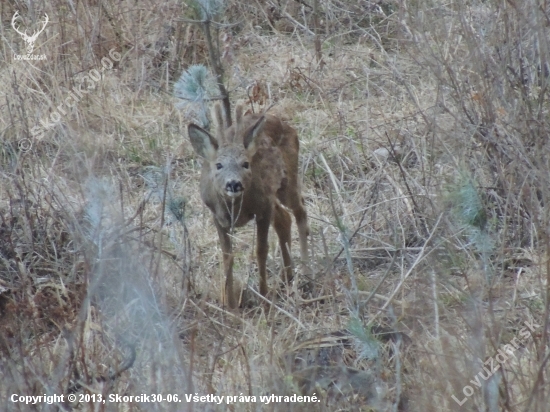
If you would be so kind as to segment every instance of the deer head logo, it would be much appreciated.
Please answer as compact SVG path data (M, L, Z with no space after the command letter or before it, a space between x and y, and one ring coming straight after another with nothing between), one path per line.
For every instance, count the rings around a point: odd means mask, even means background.
M26 48L27 54L32 54L34 48L34 44L38 36L45 28L49 20L48 14L45 14L45 18L42 21L43 24L41 29L29 36L26 32L21 32L16 25L16 20L20 16L18 11L16 11L12 18L11 22L12 26L16 32L20 34L27 45Z

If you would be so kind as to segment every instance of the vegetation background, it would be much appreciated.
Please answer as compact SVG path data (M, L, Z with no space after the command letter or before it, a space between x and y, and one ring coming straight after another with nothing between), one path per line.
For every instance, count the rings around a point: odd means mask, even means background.
M179 411L549 411L550 232L549 63L550 7L546 1L288 0L208 2L136 0L7 0L0 7L0 410ZM271 111L287 119L300 135L303 184L311 226L312 277L298 276L292 288L279 287L280 255L273 235L268 262L271 288L280 291L270 310L256 295L253 223L237 232L235 273L246 291L239 311L227 311L220 297L223 283L219 245L209 211L201 203L198 188L200 165L188 142L185 126L202 113L174 97L174 85L184 71L196 63L212 67L211 50L217 51L231 102L257 112L276 102ZM184 402L125 404L82 402L32 406L6 401L12 395L70 394L87 395L177 394ZM37 38L33 54L46 55L46 60L15 60L27 45L10 24L16 10L20 29L36 30L46 12L50 21ZM258 402L237 401L233 404L185 403L184 394L203 394L257 396ZM319 403L259 403L259 395L316 394ZM204 25L204 4L211 4L209 25ZM72 93L77 104L60 107Z

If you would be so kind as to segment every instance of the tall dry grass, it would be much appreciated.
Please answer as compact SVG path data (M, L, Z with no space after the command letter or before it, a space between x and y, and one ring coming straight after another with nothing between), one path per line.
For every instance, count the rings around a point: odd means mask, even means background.
M280 291L271 308L257 298L253 224L235 233L235 274L246 289L241 309L230 313L220 302L223 272L215 228L198 192L199 165L184 132L195 115L191 109L176 109L172 85L191 64L208 64L208 45L198 24L191 22L200 17L196 4L176 1L68 1L0 3L0 140L0 399L21 395L177 394L184 402L126 404L81 402L34 406L2 401L2 410L265 410L548 411L549 244L548 81L548 8L544 2L529 0L520 6L496 1L447 2L291 1L262 3L231 1L212 26L232 103L240 102L259 110L276 101L273 112L286 118L300 133L303 186L312 228L311 245L313 277L298 276L292 288L278 287L281 256L272 235L268 265L271 287ZM320 403L186 403L184 394L219 395L317 394ZM46 12L51 20L36 41L34 53L48 56L40 61L13 60L26 45L10 24L17 9L29 27ZM80 84L93 85L73 107L60 106ZM82 80L108 56L114 64L96 81Z

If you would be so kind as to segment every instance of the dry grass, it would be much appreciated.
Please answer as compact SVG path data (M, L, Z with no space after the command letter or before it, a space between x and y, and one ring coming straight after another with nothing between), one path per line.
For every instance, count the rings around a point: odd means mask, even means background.
M255 110L276 102L273 112L286 118L299 131L304 192L311 224L312 280L299 275L290 289L279 285L281 261L274 233L270 233L269 287L280 292L270 308L258 295L252 223L236 233L234 274L246 289L241 309L230 313L220 302L224 282L220 248L210 213L201 203L198 186L200 168L185 132L192 115L174 107L173 83L190 64L206 63L207 50L192 8L179 1L107 1L69 2L50 0L42 3L14 1L0 5L1 42L0 104L0 396L58 394L178 394L182 402L99 404L80 402L34 406L38 410L391 411L546 411L550 400L548 381L550 298L549 168L548 29L549 10L544 3L528 0L521 10L494 0L467 3L332 1L320 2L321 65L314 46L313 0L260 7L259 3L231 1L218 32L232 103L256 101ZM50 21L37 40L34 53L47 55L46 61L15 61L26 45L9 24L16 9L25 17L48 13ZM98 69L113 48L121 57L72 108L56 109L91 69ZM257 396L258 402L186 403L184 394ZM317 394L320 403L260 403L259 395ZM490 379L483 379L500 347L518 341L522 343ZM1 410L35 410L29 405L2 401ZM461 407L451 397L462 400L469 385L472 393ZM41 120L49 127L36 135Z

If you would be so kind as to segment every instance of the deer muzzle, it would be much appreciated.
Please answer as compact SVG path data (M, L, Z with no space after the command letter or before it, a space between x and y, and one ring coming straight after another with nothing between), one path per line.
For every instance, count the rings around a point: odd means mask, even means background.
M243 191L244 190L243 186L241 182L236 180L231 180L226 183L225 189L226 193L229 197L236 197L240 195Z

